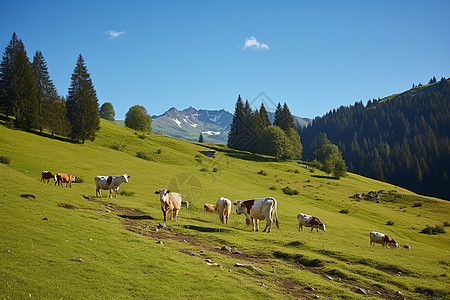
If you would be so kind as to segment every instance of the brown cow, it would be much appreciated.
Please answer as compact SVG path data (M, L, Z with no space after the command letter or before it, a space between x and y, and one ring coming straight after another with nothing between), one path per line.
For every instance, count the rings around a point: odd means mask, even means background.
M59 187L60 185L63 187L63 183L66 183L66 188L68 185L71 189L71 183L75 181L75 176L72 175L74 174L59 173L55 175L56 180L55 185L55 187L57 183Z
M56 181L55 175L54 175L49 171L42 171L41 174L41 180L39 181L44 182L46 180L47 180L47 184L48 184L50 179L52 179Z
M172 212L171 216L171 220L175 222L177 218L178 212L181 207L182 197L180 194L176 193L170 192L170 190L162 189L159 191L155 191L155 194L159 194L160 196L161 207L164 217L164 221L166 221L167 215L171 212Z
M204 204L205 213L206 212L216 212L217 210L217 209L216 205L210 204Z

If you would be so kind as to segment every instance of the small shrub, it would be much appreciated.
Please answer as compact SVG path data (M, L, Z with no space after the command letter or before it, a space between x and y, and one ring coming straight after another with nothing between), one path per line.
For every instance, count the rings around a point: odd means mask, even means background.
M421 207L422 205L422 203L421 202L417 202L413 204L413 207Z
M10 158L4 155L1 155L0 158L0 163L5 164L10 164L11 161Z
M150 161L152 160L151 156L147 153L142 151L138 151L137 153L136 151L136 157L146 160Z
M161 154L162 152L162 150L161 149L157 149L156 152L156 154Z
M435 235L441 233L446 233L444 228L441 226L435 225L434 227L429 225L425 225L427 226L421 230L420 233L432 235Z
M291 187L286 186L285 188L282 188L283 193L291 196L293 195L297 195L299 194L298 190L290 188Z
M140 134L137 136L141 139L146 139L147 136L144 134Z
M122 190L118 193L123 196L128 196L130 197L135 195L135 192L123 190Z
M276 190L278 189L274 186L272 186L268 188L270 189L268 190Z
M339 212L344 214L348 214L349 212L349 210L347 209L341 209Z
M212 173L213 172L215 173L219 171L219 168L215 167L212 169Z
M444 221L443 226L445 227L449 227L450 225L450 223L446 221Z
M263 171L265 170L261 170L257 172L258 175L267 176L267 172Z
M197 162L202 163L203 161L203 157L198 154L196 156L195 154L195 159Z
M394 225L394 222L389 220L390 221L387 221L386 225Z
M206 168L201 168L200 170L201 172L205 172L209 170Z

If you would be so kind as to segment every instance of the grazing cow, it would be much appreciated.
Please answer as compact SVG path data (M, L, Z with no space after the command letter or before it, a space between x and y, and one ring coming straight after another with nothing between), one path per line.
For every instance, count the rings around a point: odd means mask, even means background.
M155 194L159 194L160 196L161 207L164 217L164 221L166 221L168 213L172 212L171 216L171 220L175 222L177 218L179 209L180 209L182 201L182 197L179 193L170 192L170 190L162 189L159 191L155 191Z
M224 224L228 224L229 217L231 212L231 202L229 199L222 197L218 200L217 199L216 205L217 213L218 211L220 221Z
M370 237L370 244L371 244L373 248L375 243L382 244L382 247L386 246L386 248L389 248L389 245L394 245L397 249L399 246L399 244L389 236L388 235L372 231L369 235Z
M204 204L204 208L205 212L216 212L217 210L217 209L216 205L210 204Z
M261 198L243 201L239 200L232 204L236 205L236 212L238 215L245 214L247 224L252 224L252 231L259 231L259 220L267 219L266 227L263 231L264 233L267 229L267 233L271 231L273 216L275 219L277 228L279 228L279 224L277 214L277 200L271 197L267 197L265 198Z
M72 175L74 174L59 173L54 176L55 182L55 187L57 183L59 187L60 186L63 187L63 183L66 183L66 188L68 185L71 189L71 183L75 181L75 176Z
M299 225L299 232L301 228L302 233L304 231L303 226L307 227L311 227L311 232L315 227L319 233L319 229L323 230L325 233L325 224L324 224L316 217L309 215L301 213L300 212L297 216L298 221Z
M39 181L44 182L46 180L47 180L47 184L48 184L50 179L52 179L56 180L54 175L49 171L42 171L41 174L41 180Z
M96 186L96 197L97 197L99 193L100 197L102 197L100 189L107 190L111 191L109 197L112 198L112 195L113 189L116 193L115 197L117 198L118 191L120 186L123 182L128 182L128 178L130 178L131 177L126 174L125 174L121 176L96 176L94 180L95 180Z

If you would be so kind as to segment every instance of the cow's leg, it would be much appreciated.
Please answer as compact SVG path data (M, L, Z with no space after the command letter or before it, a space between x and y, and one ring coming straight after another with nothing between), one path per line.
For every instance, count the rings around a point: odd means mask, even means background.
M113 190L111 189L110 188L110 193L109 197L112 198L112 194Z
M259 231L259 219L254 219L255 221L256 227L256 231Z
M118 191L119 187L118 187L115 189L116 195L115 197L117 198Z
M174 217L174 221L176 222L179 210L174 210L173 213Z
M264 230L262 231L265 232L266 232L267 229L267 232L270 232L272 223L272 219L271 218L267 218L266 226Z

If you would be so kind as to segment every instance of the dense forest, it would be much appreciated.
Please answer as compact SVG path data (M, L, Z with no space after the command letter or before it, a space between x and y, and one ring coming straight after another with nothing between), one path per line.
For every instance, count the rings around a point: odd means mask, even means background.
M432 79L429 85L425 86L419 85L404 93L392 96L385 99L368 101L365 107L361 101L349 107L343 106L313 120L312 124L299 131L304 149L303 158L308 158L310 154L310 146L316 136L320 133L325 133L332 143L338 145L349 168L349 171L404 187L418 193L450 200L450 183L449 179L450 163L450 143L449 139L450 127L450 81L443 78L438 82Z

